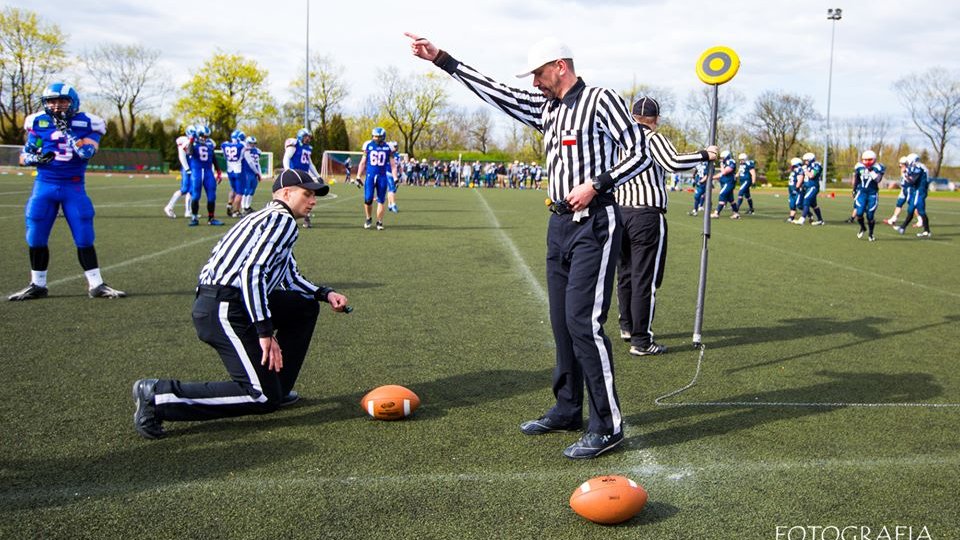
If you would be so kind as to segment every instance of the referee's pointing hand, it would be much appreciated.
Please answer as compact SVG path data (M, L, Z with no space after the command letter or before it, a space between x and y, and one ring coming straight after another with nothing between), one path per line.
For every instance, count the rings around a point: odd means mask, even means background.
M414 55L429 61L434 61L440 50L427 39L408 32L403 34L412 40L411 49Z

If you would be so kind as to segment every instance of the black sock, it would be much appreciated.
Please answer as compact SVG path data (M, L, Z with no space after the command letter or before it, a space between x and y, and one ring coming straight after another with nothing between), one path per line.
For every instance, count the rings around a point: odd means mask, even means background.
M859 216L858 218L857 216L857 223L858 223L860 227L860 231L862 232L866 230L866 229L863 216ZM871 234L872 232L872 224L873 222L871 220Z
M197 199L192 199L191 202L191 207L192 215L194 216L198 215L199 209L199 200Z
M49 250L48 246L43 246L39 247L29 247L29 255L31 270L36 271L47 271L49 264Z
M925 232L930 232L929 223L929 218L926 214L922 216L923 220L923 227Z
M868 221L869 229L869 235L872 236L874 235L875 220L870 220Z
M99 267L96 252L93 246L78 248L77 251L79 262L84 271L88 271Z
M215 203L207 201L207 205L208 219L213 219L215 214Z

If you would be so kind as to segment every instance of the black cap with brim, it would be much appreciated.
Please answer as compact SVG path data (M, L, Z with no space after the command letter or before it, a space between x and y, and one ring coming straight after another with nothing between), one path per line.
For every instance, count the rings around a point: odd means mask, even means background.
M329 191L329 186L320 178L314 179L304 171L295 169L284 169L277 177L273 185L272 191L275 192L286 187L300 187L314 191L317 196L325 196Z

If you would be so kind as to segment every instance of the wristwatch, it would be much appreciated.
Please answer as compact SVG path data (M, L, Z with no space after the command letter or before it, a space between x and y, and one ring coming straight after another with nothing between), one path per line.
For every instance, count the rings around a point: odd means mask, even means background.
M603 191L603 186L599 179L595 179L594 181L593 179L592 185L593 189L598 193L604 192Z

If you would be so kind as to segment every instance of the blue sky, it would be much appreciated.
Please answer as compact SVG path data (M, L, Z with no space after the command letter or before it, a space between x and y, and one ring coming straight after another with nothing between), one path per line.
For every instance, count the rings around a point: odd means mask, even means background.
M960 70L955 29L960 20L960 4L922 0L906 3L887 0L849 2L728 0L723 2L647 0L474 0L420 0L410 3L369 0L362 2L312 2L310 9L310 52L322 52L344 66L351 93L346 109L357 110L374 90L376 68L392 65L404 72L423 72L433 67L410 56L405 30L420 34L492 77L524 87L531 81L512 78L525 59L527 47L542 36L555 34L569 43L577 61L577 72L591 84L626 89L635 82L669 88L679 100L701 85L694 72L695 61L706 48L721 44L735 49L743 64L736 78L729 85L745 95L744 113L758 92L771 88L812 96L821 115L826 109L831 24L826 18L827 8L841 7L845 16L836 25L831 119L890 114L895 126L910 127L891 86L899 77L935 66ZM175 86L180 84L216 50L246 55L269 70L272 92L279 101L287 99L287 83L302 72L306 37L306 0L163 1L89 0L80 3L63 0L12 0L5 4L36 10L67 34L71 53L102 42L137 43L162 51L162 64ZM473 95L456 85L449 86L454 103L474 109L479 103Z

